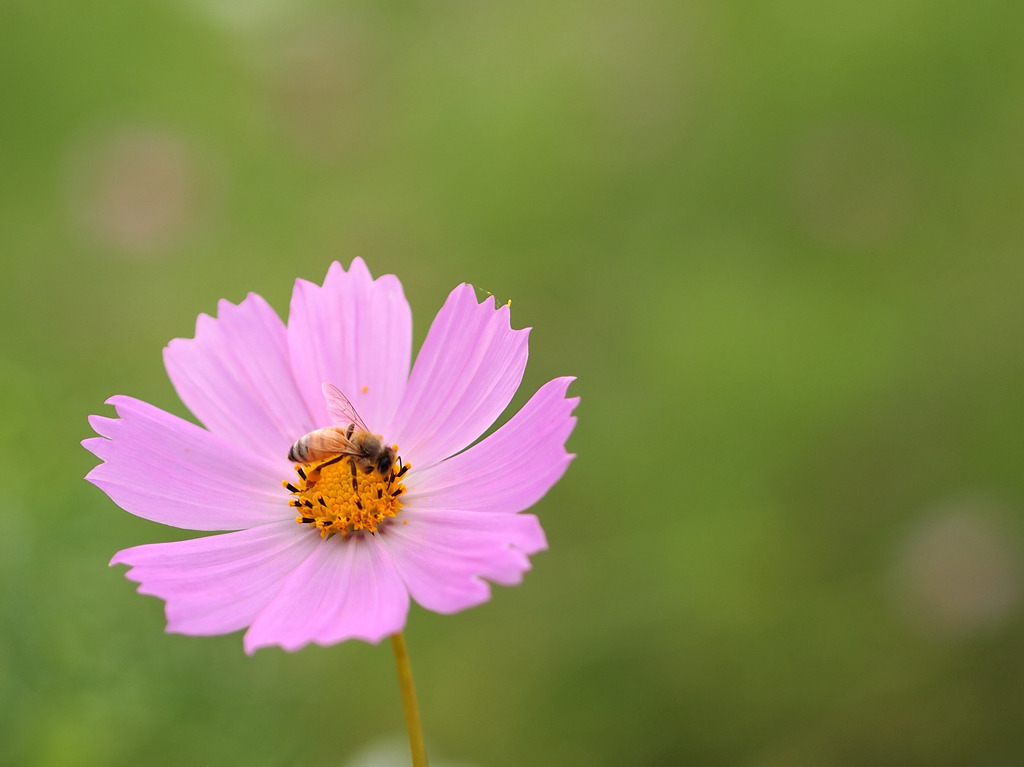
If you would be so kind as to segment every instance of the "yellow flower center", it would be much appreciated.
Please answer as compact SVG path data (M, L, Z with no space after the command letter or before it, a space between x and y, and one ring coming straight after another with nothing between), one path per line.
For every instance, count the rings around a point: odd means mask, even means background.
M397 514L402 508L401 495L407 490L401 479L410 467L400 462L385 475L361 462L359 458L345 455L337 455L322 461L308 465L295 465L298 480L294 483L285 481L281 484L294 495L288 503L298 511L297 523L315 525L323 539L334 533L344 537L359 531L375 533L380 525Z

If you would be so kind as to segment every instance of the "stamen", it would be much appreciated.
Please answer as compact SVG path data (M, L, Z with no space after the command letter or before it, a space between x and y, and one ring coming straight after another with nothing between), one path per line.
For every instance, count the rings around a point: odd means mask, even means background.
M357 456L335 455L319 463L294 466L298 478L294 483L286 480L281 484L293 494L288 504L297 510L296 523L313 525L324 539L336 534L342 539L361 530L374 535L387 520L396 516L404 506L399 498L407 489L399 480L409 467L397 460L402 470L381 475L375 466Z

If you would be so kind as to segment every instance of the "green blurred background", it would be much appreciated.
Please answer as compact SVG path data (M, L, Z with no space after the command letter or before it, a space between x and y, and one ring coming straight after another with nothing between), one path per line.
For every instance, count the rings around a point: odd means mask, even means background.
M188 535L128 516L82 478L96 461L77 445L110 394L130 394L186 416L163 370L160 350L171 337L192 335L196 315L255 290L285 314L294 278L321 280L330 261L364 257L375 274L398 273L413 307L417 344L451 287L464 280L513 302L514 326L533 326L530 367L517 405L548 378L574 373L580 421L569 446L579 456L562 482L536 507L551 541L520 588L497 590L488 605L448 618L413 608L407 632L434 761L481 767L524 765L1018 765L1024 763L1024 256L1024 11L1018 3L893 0L846 3L475 1L345 3L223 0L4 1L0 6L0 671L0 763L15 765L342 765L403 731L390 648L359 643L243 655L240 635L199 639L163 634L162 602L140 595L107 561L118 548Z

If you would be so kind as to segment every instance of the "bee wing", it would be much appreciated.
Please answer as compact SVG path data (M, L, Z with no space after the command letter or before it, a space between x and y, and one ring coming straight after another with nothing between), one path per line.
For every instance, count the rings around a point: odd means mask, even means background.
M324 382L322 388L326 401L329 416L334 420L336 425L344 425L353 424L362 431L369 431L352 404L344 394L335 385Z
M348 439L344 435L343 431L336 427L332 427L315 432L317 439L317 447L321 450L325 452L335 453L345 455L362 455L362 451Z

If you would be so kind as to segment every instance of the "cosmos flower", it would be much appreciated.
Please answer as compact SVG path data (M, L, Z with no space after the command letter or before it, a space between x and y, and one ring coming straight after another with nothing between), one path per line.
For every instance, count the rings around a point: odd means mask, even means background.
M571 414L579 399L565 396L572 377L557 378L542 386L519 412L481 441L518 389L526 366L528 329L511 330L508 307L478 301L471 285L454 288L432 324L411 371L411 313L398 278L389 274L374 281L362 260L356 258L348 272L332 263L322 286L297 280L286 325L260 296L251 294L237 305L220 301L217 318L199 315L194 339L175 339L165 348L164 363L177 393L204 428L128 396L111 397L117 418L91 416L90 423L99 436L82 443L102 461L86 477L123 509L142 518L185 529L225 533L182 541L141 545L118 552L110 563L130 565L126 577L140 584L138 591L166 600L167 631L193 635L215 635L243 629L246 653L271 644L293 651L311 642L326 645L353 638L375 643L404 628L411 598L432 612L453 613L489 600L491 583L514 585L530 567L529 556L547 548L538 518L521 512L539 500L563 474L572 458L563 447L576 421ZM326 428L309 438L298 463L287 458L303 437ZM333 453L316 449L326 440Z

